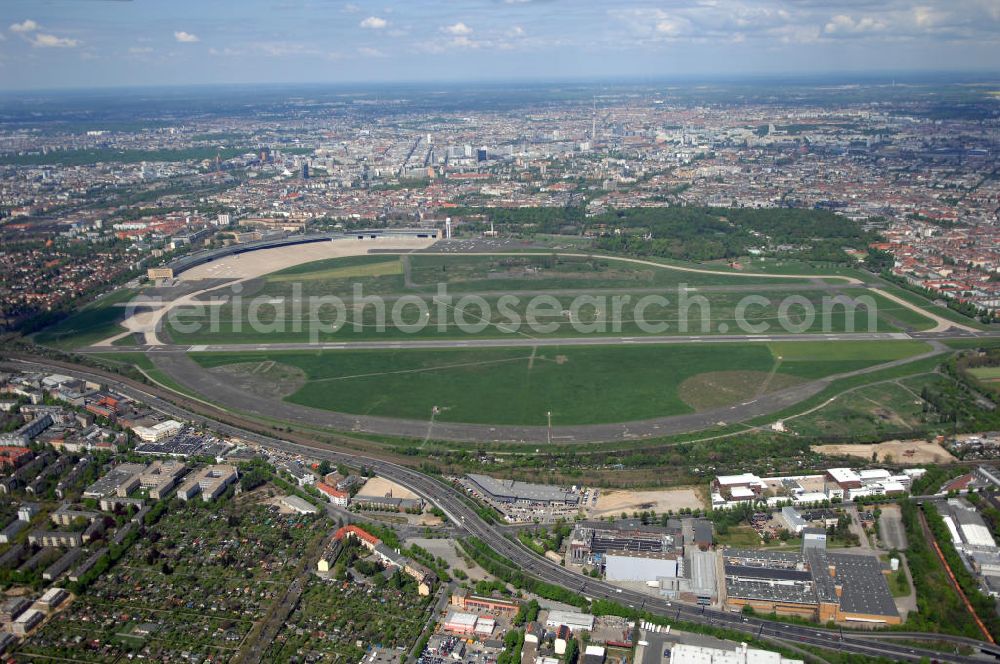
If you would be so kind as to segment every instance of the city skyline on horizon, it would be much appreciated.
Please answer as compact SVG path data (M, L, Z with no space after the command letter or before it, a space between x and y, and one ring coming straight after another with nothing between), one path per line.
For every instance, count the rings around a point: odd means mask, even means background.
M191 0L154 4L105 0L32 2L13 0L0 9L0 85L10 90L203 85L505 82L677 80L825 75L868 76L883 73L993 73L1000 58L1000 5L984 0L963 0L912 5L902 0L745 0L674 0L670 2L572 3L555 0L474 0L403 3L326 2L319 0L255 0L238 5L196 4Z

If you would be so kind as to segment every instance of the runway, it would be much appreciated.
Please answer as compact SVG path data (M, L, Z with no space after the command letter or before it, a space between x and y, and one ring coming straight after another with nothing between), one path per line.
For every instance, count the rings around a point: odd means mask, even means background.
M934 339L949 338L944 336L914 333L875 333L851 333L755 334L612 336L593 335L573 337L542 337L512 336L497 338L412 339L404 340L325 342L293 342L226 344L169 344L130 346L94 347L82 349L78 352L147 352L151 354L223 352L276 351L438 349L459 349L525 347L631 345L653 345L707 343L754 343L795 341L816 342ZM971 335L951 335L963 338Z

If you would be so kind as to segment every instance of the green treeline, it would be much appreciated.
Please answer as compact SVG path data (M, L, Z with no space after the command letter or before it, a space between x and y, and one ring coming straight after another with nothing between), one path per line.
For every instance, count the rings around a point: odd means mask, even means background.
M481 217L483 221L471 227L478 230L492 222L497 229L512 233L564 233L578 235L588 230L598 238L594 246L605 251L643 256L652 256L691 261L704 261L745 256L752 247L808 261L843 262L850 260L843 249L847 247L864 251L876 237L865 231L855 222L826 210L788 208L755 209L696 207L649 207L614 210L588 218L583 206L519 208L461 207L448 211L454 217Z

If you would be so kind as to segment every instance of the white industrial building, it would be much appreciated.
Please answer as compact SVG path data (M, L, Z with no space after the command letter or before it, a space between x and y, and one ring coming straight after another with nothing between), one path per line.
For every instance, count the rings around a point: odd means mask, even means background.
M955 545L959 550L997 550L997 545L989 529L977 511L960 500L953 499L948 501L948 512L942 515L944 521Z
M711 486L711 500L713 509L725 509L762 501L772 508L788 505L815 505L832 499L851 500L862 497L888 495L901 495L908 492L914 478L922 475L925 469L907 469L903 474L895 475L884 469L867 469L858 471L848 468L831 468L823 474L762 478L750 473L716 477Z
M474 633L478 619L475 614L457 611L450 611L447 615L443 625L445 630L451 632L464 635L470 635Z
M683 574L682 564L675 555L628 553L609 553L605 555L605 578L609 581L649 582L659 580L663 578L673 579Z
M676 644L671 649L670 664L803 664L803 660L796 660L785 658L778 653L767 651L747 648L745 644L733 650L681 644Z
M145 442L157 442L165 440L179 433L184 428L181 423L174 420L167 420L150 426L136 426L132 428L133 433Z
M558 610L550 611L546 621L546 627L555 629L562 625L567 626L572 632L583 631L592 631L594 623L594 616L590 614Z
M789 527L789 531L796 535L800 535L804 529L808 527L809 525L797 510L793 507L789 506L782 507L782 516L788 525Z

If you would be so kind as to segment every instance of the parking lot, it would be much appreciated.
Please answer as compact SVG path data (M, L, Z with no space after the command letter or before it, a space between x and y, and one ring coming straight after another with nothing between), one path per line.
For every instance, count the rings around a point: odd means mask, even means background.
M902 551L906 550L908 545L900 511L897 505L889 505L881 508L881 514L879 520L879 531L883 542L883 548L892 549Z

